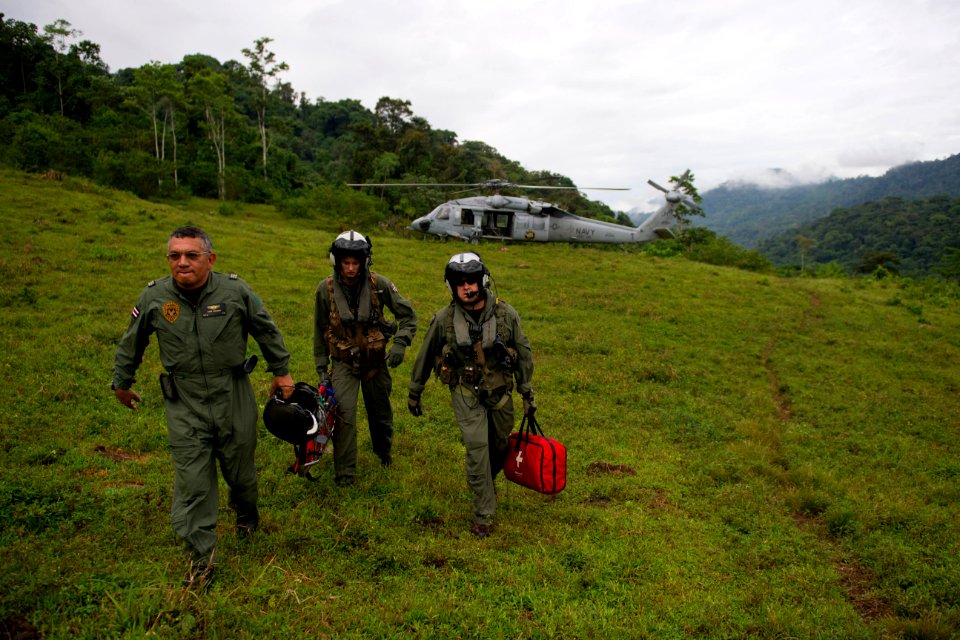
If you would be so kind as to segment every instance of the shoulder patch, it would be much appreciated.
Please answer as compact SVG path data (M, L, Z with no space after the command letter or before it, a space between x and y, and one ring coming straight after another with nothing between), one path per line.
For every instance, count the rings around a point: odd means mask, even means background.
M233 273L229 274L229 279L233 280L237 280L238 279L238 275L236 273Z
M152 280L148 282L146 286L149 287L154 287L156 284L156 280Z

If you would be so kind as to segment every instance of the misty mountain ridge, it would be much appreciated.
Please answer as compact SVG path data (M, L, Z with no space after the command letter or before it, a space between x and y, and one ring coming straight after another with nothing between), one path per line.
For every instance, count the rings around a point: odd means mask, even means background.
M694 224L708 228L746 248L756 248L760 243L828 215L836 208L851 207L889 197L913 200L940 195L960 195L960 153L941 160L915 162L893 167L880 177L831 178L822 182L802 184L799 179L782 169L771 169L759 179L729 181L702 194L705 218L694 218Z
M799 177L785 169L779 168L769 168L758 174L753 174L749 177L728 179L715 189L780 189L803 186L813 186L840 179L832 176L806 177ZM633 225L638 226L664 203L662 196L652 197L645 207L638 206L630 209L626 213ZM701 223L700 226L707 226Z
M960 248L960 196L938 195L916 200L907 200L892 196L846 208L837 208L828 215L760 243L757 250L778 266L809 266L831 263L838 264L849 273L872 272L877 264L882 264L890 270L905 276L920 277L940 272L955 261L950 252Z
M780 189L804 186L812 186L839 179L833 176L822 176L815 178L803 178L795 175L786 169L778 168L769 168L758 174L754 174L749 177L728 179L715 189L759 188L764 189Z

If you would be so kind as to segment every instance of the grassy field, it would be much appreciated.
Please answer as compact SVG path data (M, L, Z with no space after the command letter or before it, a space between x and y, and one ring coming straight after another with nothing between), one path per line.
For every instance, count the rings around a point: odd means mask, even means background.
M166 273L165 241L172 228L190 222L212 234L221 271L238 273L261 294L287 338L296 379L315 382L311 357L312 296L316 282L330 271L326 250L338 229L318 219L288 221L267 207L192 201L175 206L151 204L77 180L53 181L1 172L0 391L0 631L25 637L343 638L960 638L960 304L956 287L921 287L905 281L789 279L609 249L558 245L480 245L501 296L518 309L535 350L538 415L545 430L570 448L568 489L552 499L500 480L497 529L484 541L470 537L470 496L463 474L463 451L445 391L435 379L424 394L425 416L415 420L405 410L406 382L422 332L395 376L396 437L393 467L381 470L361 424L358 485L336 489L329 457L319 462L315 484L285 473L293 452L261 427L258 455L263 528L251 541L238 540L230 531L231 515L222 504L221 572L206 595L181 589L185 563L168 521L173 478L157 377L160 370L155 341L148 350L137 387L145 401L136 413L119 406L109 388L114 349L143 284ZM447 299L441 276L446 259L464 246L363 230L374 238L374 263L412 300L424 326ZM262 403L270 378L261 368L253 377Z

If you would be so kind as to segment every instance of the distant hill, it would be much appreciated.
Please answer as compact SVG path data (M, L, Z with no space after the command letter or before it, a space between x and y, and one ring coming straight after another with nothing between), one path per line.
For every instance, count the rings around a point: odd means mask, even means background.
M791 230L777 237L761 241L757 249L778 265L800 265L801 244L807 245L804 261L807 266L817 263L836 262L852 272L858 268L869 254L890 254L898 260L896 267L901 275L910 276L929 275L943 261L948 247L960 249L960 197L940 195L919 200L890 197L849 208L837 208L829 215Z
M763 241L827 216L837 207L853 207L868 202L879 201L887 197L916 200L938 195L960 196L960 154L942 160L913 163L892 168L881 177L861 177L850 179L832 179L823 183L782 188L770 188L741 183L728 183L702 193L706 218L694 221L700 226L704 226L746 248L756 248Z

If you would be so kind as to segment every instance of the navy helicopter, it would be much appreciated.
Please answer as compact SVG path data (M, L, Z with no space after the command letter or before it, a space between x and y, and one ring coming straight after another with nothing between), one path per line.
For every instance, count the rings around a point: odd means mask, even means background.
M464 184L422 183L375 183L353 184L348 186L385 187L455 187L492 190L494 194L459 198L445 202L426 215L415 219L408 229L443 238L456 238L475 244L482 239L492 239L543 242L606 243L620 244L649 242L662 238L674 238L671 228L676 222L675 210L681 203L692 208L696 206L692 198L677 189L669 190L650 180L649 185L665 193L666 204L633 227L582 217L568 212L553 204L520 196L503 196L498 191L508 188L531 189L629 190L625 188L590 187L557 187L537 185L517 185L504 180L490 180L482 183Z

